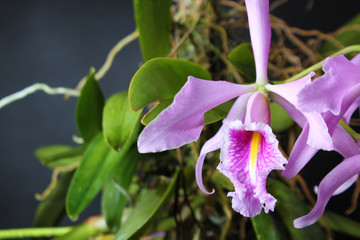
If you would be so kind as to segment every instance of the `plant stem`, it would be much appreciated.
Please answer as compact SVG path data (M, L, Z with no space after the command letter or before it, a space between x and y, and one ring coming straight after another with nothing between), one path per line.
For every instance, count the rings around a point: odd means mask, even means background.
M139 32L136 30L118 42L110 51L103 65L95 75L95 77L98 81L100 79L107 73L111 66L116 55L127 45L139 37Z
M347 124L346 123L342 118L339 122L339 126L340 124L353 138L357 143L360 139L360 134L358 133L354 130Z
M72 227L48 227L46 228L28 228L12 229L0 230L0 239L8 239L21 238L42 237L49 237L63 235L69 232L74 228Z
M294 81L303 77L310 73L310 72L320 70L322 67L324 60L321 61L299 73L289 78L284 81L277 81L273 83L282 83ZM354 45L350 46L340 50L337 52L329 56L329 57L333 57L335 56L348 54L354 52L360 52L360 45Z
M50 95L66 94L70 96L75 96L75 97L79 96L79 91L72 89L62 87L54 88L49 87L47 84L43 83L36 83L32 85L23 89L23 90L16 92L8 96L1 99L0 102L0 109L9 104L13 102L21 99L37 91L41 90Z
M111 67L114 59L117 54L127 45L139 37L139 33L136 29L135 31L128 35L124 38L119 41L109 52L105 61L101 68L95 73L95 78L96 80L100 80L107 73ZM76 88L77 90L81 90L86 81L86 75L85 77L81 79Z

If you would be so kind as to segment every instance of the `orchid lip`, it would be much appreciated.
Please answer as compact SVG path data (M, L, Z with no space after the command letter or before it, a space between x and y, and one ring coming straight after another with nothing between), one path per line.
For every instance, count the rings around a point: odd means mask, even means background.
M234 210L247 217L257 216L263 207L265 212L274 210L276 199L266 191L266 179L271 170L284 170L283 164L287 162L278 149L278 142L270 127L266 124L261 122L257 123L253 122L245 124L238 120L227 123L223 130L224 138L220 157L221 161L217 168L221 173L228 177L235 187L235 191L228 194L232 198L232 205Z

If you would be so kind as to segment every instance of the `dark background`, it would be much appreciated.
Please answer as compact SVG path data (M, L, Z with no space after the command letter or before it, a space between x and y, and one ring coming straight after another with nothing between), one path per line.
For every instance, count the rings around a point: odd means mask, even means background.
M87 74L91 65L99 70L109 51L119 40L135 30L132 1L101 0L79 0L75 1L55 0L0 0L0 98L4 97L37 82L44 82L53 87L61 86L73 88L83 76ZM74 118L76 99L72 98L65 101L61 95L51 96L38 92L22 100L16 102L0 110L0 229L11 228L30 227L38 203L34 196L35 192L41 193L50 183L51 172L40 164L34 156L34 150L38 147L53 144L73 144L72 135L77 134ZM274 14L285 19L289 25L307 29L318 29L325 32L333 31L357 14L360 8L356 4L359 0L315 0L311 11L305 11L307 0L290 0L275 10ZM137 40L122 50L108 73L100 82L106 97L127 88L142 59ZM100 213L100 203L96 200L82 216L82 220L87 216ZM307 174L316 175L318 170L309 169ZM314 182L319 181L323 175L318 175Z
M0 1L0 98L22 89L36 82L43 82L53 87L62 86L72 88L76 86L80 79L88 73L91 65L98 69L102 66L109 51L117 42L135 30L132 1L124 1L110 0L102 1L88 0L84 1L12 0ZM73 146L72 135L77 134L74 114L77 98L71 98L65 101L61 95L49 96L42 92L38 92L24 99L0 109L0 228L30 227L38 202L34 197L34 193L40 193L48 186L51 176L51 171L41 165L34 155L34 151L37 147L53 144L69 144ZM116 92L127 89L132 76L136 71L142 59L137 40L124 48L114 62L113 66L100 83L107 98ZM81 214L82 219L88 215L100 213L100 204L97 200L86 214Z

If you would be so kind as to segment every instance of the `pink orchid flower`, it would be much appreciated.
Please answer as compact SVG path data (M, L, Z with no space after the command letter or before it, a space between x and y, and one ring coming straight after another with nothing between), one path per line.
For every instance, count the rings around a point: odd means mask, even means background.
M326 59L323 65L324 75L313 82L306 85L298 95L298 108L303 111L312 112L317 112L322 114L333 140L334 146L334 150L340 153L345 159L324 177L316 191L318 196L317 202L313 210L307 215L299 218L294 221L294 227L301 228L312 224L320 219L331 196L336 195L341 193L351 186L359 177L360 169L360 155L359 146L353 139L338 123L342 117L348 125L352 114L360 105L360 54L350 61L345 56L338 56ZM291 172L291 175L296 174L311 158L318 151L315 147L305 146L307 152L312 154L306 157L300 158L293 162L289 161L288 168L282 173L289 174L285 171Z
M287 161L282 155L278 148L278 142L270 127L270 114L268 97L282 106L306 132L307 140L303 143L318 148L333 150L333 145L325 123L320 113L308 113L300 111L295 107L296 96L304 85L311 82L312 73L294 82L277 85L268 84L267 70L271 36L271 31L269 13L269 0L246 0L250 32L256 67L256 84L243 85L222 81L213 81L198 79L190 76L187 82L174 98L174 102L145 127L138 140L138 146L139 152L157 152L177 148L198 139L204 126L204 114L211 109L233 98L237 98L217 134L206 142L202 147L196 167L196 180L201 190L208 194L214 193L206 191L202 179L202 167L207 153L221 149L221 155L218 170L230 179L234 185L235 191L227 194L232 198L232 206L234 210L247 217L259 215L263 207L266 213L270 210L274 210L276 199L266 191L266 178L273 169L282 170Z

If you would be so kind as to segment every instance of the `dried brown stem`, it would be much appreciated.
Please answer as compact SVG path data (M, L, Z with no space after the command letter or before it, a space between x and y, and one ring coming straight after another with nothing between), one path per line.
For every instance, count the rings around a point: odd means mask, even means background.
M314 206L316 202L314 198L312 196L309 190L305 181L301 176L300 174L297 174L295 177L296 180L300 185L305 195L305 196L310 203ZM324 224L324 226L327 237L328 240L332 240L333 239L332 236L331 229L325 217L326 216L322 216L322 218L321 218Z
M232 212L229 206L228 201L226 195L223 190L220 186L216 185L216 191L217 193L220 197L220 201L224 212L226 216L226 221L222 228L221 233L220 239L223 240L227 239L226 238L227 233L228 233L231 226L232 214Z
M287 2L287 0L278 0L270 4L269 9L270 12L274 11L273 10Z
M190 35L195 29L197 27L194 27L192 28L185 32L185 33L172 49L170 53L169 53L167 57L175 57L175 55L180 46L181 46Z
M353 213L356 209L357 208L357 204L360 192L360 181L358 178L356 181L356 186L354 192L353 191L352 202L351 207L344 212L348 215L349 215Z
M349 31L359 31L360 33L360 25L356 24L357 25L344 26L340 28L333 33L331 34L335 36L343 33Z
M280 27L284 32L288 39L304 53L307 55L310 60L311 63L314 63L318 61L318 59L322 59L321 58L320 54L316 53L315 53L304 43L297 37L295 35L291 29L287 25L284 21L272 15L270 15L270 19L272 23L272 25L276 25Z
M56 186L58 181L58 177L60 173L67 172L71 171L77 168L80 164L80 162L75 162L75 163L69 166L63 166L55 168L52 175L51 182L47 188L46 188L42 194L37 193L35 194L35 198L40 201L42 201L46 199L51 193Z
M307 185L305 181L302 177L301 175L297 174L295 177L296 181L300 184L300 186L303 191L305 195L305 196L310 203L314 206L316 202L312 195L311 194Z
M235 1L225 0L221 0L220 3L220 4L234 8L241 12L246 12L246 8L244 4L233 2Z
M246 224L248 220L248 218L244 217L242 219L241 217L240 226L240 240L246 240Z
M328 34L325 34L318 30L312 29L314 30L305 30L294 27L288 27L289 29L290 30L295 33L302 36L308 36L306 37L313 36L317 36L319 40L323 40L325 39L329 41L334 44L334 45L340 49L344 48L344 45L340 44L342 43L332 36Z

